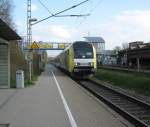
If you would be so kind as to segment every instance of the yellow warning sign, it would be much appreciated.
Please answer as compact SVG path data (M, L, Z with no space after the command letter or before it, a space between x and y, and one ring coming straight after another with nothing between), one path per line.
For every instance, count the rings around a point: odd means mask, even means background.
M43 43L39 42L33 41L35 42L31 43L31 45L30 45L26 48L33 49L47 50L49 50L58 49L59 51L59 49L62 50L69 46L71 43L65 43L61 42L63 43L51 42L52 43L48 42L41 42Z
M39 49L39 48L38 44L34 41L31 46L30 48L33 49Z

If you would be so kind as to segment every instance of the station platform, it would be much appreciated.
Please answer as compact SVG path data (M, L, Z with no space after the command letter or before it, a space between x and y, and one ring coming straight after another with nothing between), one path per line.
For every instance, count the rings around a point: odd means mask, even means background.
M4 106L0 108L0 124L3 123L9 124L9 127L135 127L107 106L102 102L97 99L74 81L69 77L55 67L51 65L47 65L46 69L39 78L35 85L33 86L18 90L13 96Z

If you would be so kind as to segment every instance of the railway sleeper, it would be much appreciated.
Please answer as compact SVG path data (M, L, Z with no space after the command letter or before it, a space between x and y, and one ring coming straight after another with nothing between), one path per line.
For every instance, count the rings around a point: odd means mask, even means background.
M137 115L148 114L150 117L150 113L147 111L145 110L141 112L134 112L133 115Z
M114 99L112 98L117 99L121 99L123 98L117 95L109 94L104 93L103 95L109 97L107 98L111 98Z
M150 120L142 120L142 121L149 126L146 127L149 127L150 125Z
M143 115L145 114L141 115L134 115L137 117L141 120L150 120L150 115L145 115L147 114Z
M123 102L123 99L118 97L119 98L115 98L114 97L110 98L110 99L117 102ZM127 102L125 101L124 101L125 103Z
M132 103L127 103L122 101L122 100L111 99L111 103L112 102L116 104L121 106L130 105Z
M140 108L125 108L127 109L123 109L132 114L138 112L142 112L144 110Z
M142 109L142 108L136 105L130 104L126 104L125 102L124 106L123 103L121 106L121 104L119 105L124 108L128 108L131 109L129 108L134 109L136 107L138 107ZM144 109L143 108L143 110L144 110Z

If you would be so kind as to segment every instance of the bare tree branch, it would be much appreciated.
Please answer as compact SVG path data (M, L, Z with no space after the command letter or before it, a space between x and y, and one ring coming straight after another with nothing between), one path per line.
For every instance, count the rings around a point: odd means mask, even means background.
M0 18L6 22L10 27L14 29L15 28L14 25L12 18L12 14L13 6L12 0L0 0Z

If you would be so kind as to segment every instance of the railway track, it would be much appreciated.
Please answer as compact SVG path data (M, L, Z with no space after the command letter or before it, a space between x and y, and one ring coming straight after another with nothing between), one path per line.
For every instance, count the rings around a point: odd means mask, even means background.
M102 85L97 83L93 81L88 80L85 80L77 82L86 89L93 94L98 98L104 102L120 114L127 119L136 126L139 127L150 127L150 105L146 103L131 96L125 94L121 92L119 92L107 86Z

